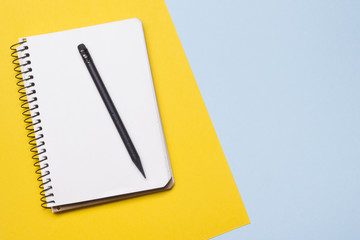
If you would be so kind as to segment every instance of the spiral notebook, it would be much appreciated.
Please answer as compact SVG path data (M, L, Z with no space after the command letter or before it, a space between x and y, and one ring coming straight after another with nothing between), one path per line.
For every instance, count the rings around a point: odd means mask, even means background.
M12 46L16 75L18 82L28 135L40 182L42 206L57 212L164 190L172 187L174 183L156 99L142 26L139 19L126 20L41 35L20 38L18 43ZM145 179L133 163L130 156L78 51L77 46L82 43L86 44L94 60L105 85L140 157L146 177Z

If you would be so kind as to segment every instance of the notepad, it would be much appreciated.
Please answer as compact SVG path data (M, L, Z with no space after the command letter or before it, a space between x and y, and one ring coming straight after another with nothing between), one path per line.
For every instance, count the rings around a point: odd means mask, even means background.
M139 19L126 20L41 35L20 38L16 48L17 52L15 63L19 72L17 76L20 80L19 85L24 87L19 90L22 95L21 99L24 103L27 127L38 169L43 205L57 212L104 202L146 194L171 188L174 183L157 104L142 26ZM104 83L140 157L146 175L145 179L134 164L91 78L77 49L80 43L85 43L89 49Z

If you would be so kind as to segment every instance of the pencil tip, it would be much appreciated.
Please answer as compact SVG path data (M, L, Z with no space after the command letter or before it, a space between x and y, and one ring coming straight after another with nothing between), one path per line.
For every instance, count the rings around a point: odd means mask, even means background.
M146 177L143 167L141 163L141 161L139 157L140 156L135 156L137 157L132 158L132 160L135 165L144 177L146 180Z
M142 169L139 169L142 174L146 180L146 176L144 171L142 167L140 168Z

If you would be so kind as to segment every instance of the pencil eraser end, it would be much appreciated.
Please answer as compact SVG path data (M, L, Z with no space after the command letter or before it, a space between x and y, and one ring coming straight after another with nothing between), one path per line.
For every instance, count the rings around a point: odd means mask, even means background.
M86 46L83 44L79 44L78 46L78 50L81 51L82 51L86 50Z

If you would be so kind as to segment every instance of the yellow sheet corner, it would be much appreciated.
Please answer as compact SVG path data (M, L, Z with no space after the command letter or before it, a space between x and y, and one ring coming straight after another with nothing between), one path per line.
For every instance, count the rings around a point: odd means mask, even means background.
M247 215L196 84L163 0L155 0L79 1L46 1L35 0L31 1L4 1L0 10L1 21L0 56L1 75L0 102L0 143L1 153L0 158L2 169L0 176L0 239L162 239L207 239L249 223ZM9 46L14 43L21 37L64 30L125 19L134 17L139 18L143 24L154 82L161 116L175 180L175 187L169 191L59 214L54 214L40 207L38 186L25 131L10 54Z

